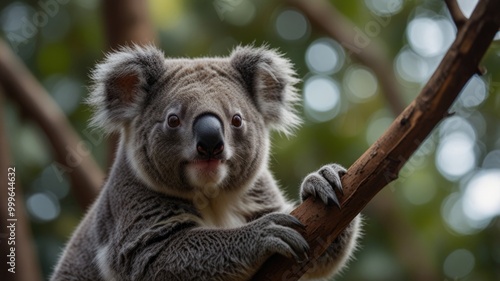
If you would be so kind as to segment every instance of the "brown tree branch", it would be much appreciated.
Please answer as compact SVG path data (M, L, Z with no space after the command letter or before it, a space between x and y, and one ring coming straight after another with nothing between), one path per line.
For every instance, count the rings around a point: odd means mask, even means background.
M290 0L289 3L293 5L305 13L318 29L322 31L338 41L349 51L351 55L363 63L372 68L381 83L382 93L395 117L402 112L405 106L402 97L402 93L395 77L390 60L382 54L380 45L374 38L364 37L369 39L371 46L367 45L363 48L359 46L361 42L356 42L356 36L361 36L362 31L358 27L357 32L350 32L355 30L355 25L337 11L334 6L326 1L306 1ZM410 245L414 245L412 249L412 255L408 255L406 249L397 251L398 257L411 274L419 280L435 280L438 275L435 268L429 260L425 259L415 263L414 256L426 256L423 252L424 247L419 247L419 242L411 230L407 234L404 241L411 241ZM397 241L401 241L399 234L395 230L394 226L396 225L400 228L411 228L411 225L402 216L393 214L391 217L391 228L387 228L389 235ZM384 206L386 208L397 209L393 193L386 193L384 203L376 206ZM387 214L380 208L373 208L374 212L379 215L383 213L387 218ZM380 25L389 23L388 17L379 23L375 21L371 23ZM332 13L329 17L326 15Z
M25 210L24 201L19 179L22 172L16 169L15 183L14 188L15 217L9 216L8 205L9 180L7 176L9 167L15 167L11 161L10 152L4 118L3 111L0 115L0 180L2 187L0 194L0 219L2 223L2 227L0 231L0 250L2 269L0 272L0 279L15 281L31 280L35 281L42 280L42 274L36 256L33 239L31 233L30 222ZM15 275L6 269L11 268L10 261L11 247L15 247ZM8 240L11 236L11 229L6 227L14 222L15 230L15 245L7 243L14 240ZM2 102L2 92L0 88L0 109L5 105ZM13 218L17 221L7 221Z
M153 27L149 13L148 1L144 0L139 1L135 0L106 0L102 1L104 28L108 47L112 49L122 46L133 44L152 44L156 43L157 38L155 30Z
M438 67L419 95L396 119L382 137L369 148L349 169L346 175L342 177L342 183L345 188L344 195L341 199L341 208L328 207L310 198L304 202L292 212L305 226L304 236L311 247L309 254L310 260L302 264L298 264L293 260L277 255L270 258L254 276L252 280L298 280L310 265L311 260L317 258L334 239L380 190L390 182L397 178L400 169L437 124L448 115L448 109L467 81L475 74L478 64L488 48L500 26L500 0L480 0L471 17L459 31L455 40Z
M104 178L104 175L94 160L86 144L72 128L64 114L55 102L24 65L10 49L4 41L0 39L0 84L4 89L7 96L19 105L23 113L28 116L40 126L48 138L56 155L56 159L59 165L52 165L60 175L67 173L71 178L73 191L81 207L85 208L92 202L97 195Z
M398 83L395 77L392 64L372 33L368 33L357 27L348 19L334 8L335 7L326 1L322 0L288 0L288 3L302 11L316 28L338 41L342 46L348 50L350 55L358 60L363 64L372 69L379 82L382 89L382 94L385 95L392 112L396 115L403 111L405 104L402 99L402 94ZM384 24L388 24L388 20L385 17L381 23L374 21L381 29Z
M116 49L122 46L134 44L144 45L145 44L153 44L158 40L150 18L148 6L148 1L126 0L104 0L102 3L102 16L108 49ZM115 157L119 138L117 134L112 134L108 141L108 165L111 166Z
M455 24L457 28L458 29L459 29L464 25L467 20L465 16L462 12L456 0L445 0L446 5Z

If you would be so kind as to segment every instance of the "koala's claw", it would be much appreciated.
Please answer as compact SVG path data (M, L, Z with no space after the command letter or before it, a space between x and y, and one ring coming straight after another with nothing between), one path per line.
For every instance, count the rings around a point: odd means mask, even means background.
M288 214L282 213L270 213L255 221L254 229L258 230L259 235L264 247L264 251L268 251L271 253L277 253L290 258L294 258L298 262L302 262L308 259L307 253L309 250L309 246L307 242L298 231L294 230L292 226L304 227L302 223L296 218Z
M305 229L305 227L298 219L293 216L290 217L292 218L290 218L293 224L297 226L302 229Z
M310 196L321 199L326 205L337 205L340 209L340 203L335 191L336 190L341 194L343 194L342 183L341 185L340 176L346 173L346 169L341 166L337 164L332 164L324 166L317 171L308 175L303 182L301 188L301 197L303 201Z
M301 228L305 228L305 226L295 217L291 215L284 213L271 213L266 215L262 218L265 218L270 221L284 226L291 227L295 225Z

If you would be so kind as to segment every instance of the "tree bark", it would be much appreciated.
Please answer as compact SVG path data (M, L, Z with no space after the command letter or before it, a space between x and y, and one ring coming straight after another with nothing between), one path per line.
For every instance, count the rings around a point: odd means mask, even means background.
M304 236L310 245L309 261L299 265L293 260L277 255L271 257L254 276L252 280L298 280L304 273L310 265L310 261L321 255L334 239L382 188L392 181L396 179L400 169L418 147L441 120L449 115L448 110L464 85L477 71L478 65L488 48L500 26L500 0L482 0L478 4L470 18L460 29L454 42L430 79L417 98L399 115L389 128L348 170L347 174L342 177L342 183L344 187L344 194L341 198L341 208L329 207L310 198L304 202L292 212L305 226Z

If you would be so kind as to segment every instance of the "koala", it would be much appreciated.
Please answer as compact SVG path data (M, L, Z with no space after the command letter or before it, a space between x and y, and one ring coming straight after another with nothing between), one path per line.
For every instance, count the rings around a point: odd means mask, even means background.
M237 47L226 57L188 59L184 58L166 58L161 51L152 46L123 48L109 55L92 72L93 84L88 102L95 110L91 124L110 132L119 132L120 139L115 161L101 192L73 234L51 276L51 280L249 280L267 258L276 254L302 261L307 259L308 245L300 233L301 222L289 214L295 205L283 195L269 168L270 132L274 130L290 135L302 123L295 108L300 99L294 86L298 81L291 63L278 52L267 47ZM316 260L303 279L327 278L342 269L355 250L360 230L360 218L356 218L336 239L323 256ZM337 164L330 164L307 176L301 186L301 198L313 197L327 204L338 204L337 195L341 190L340 176L346 170Z

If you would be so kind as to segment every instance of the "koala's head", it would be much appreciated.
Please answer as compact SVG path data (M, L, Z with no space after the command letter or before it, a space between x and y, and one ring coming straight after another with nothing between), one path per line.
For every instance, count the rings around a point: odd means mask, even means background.
M248 186L267 165L269 145L269 130L275 129L288 134L300 123L294 108L298 100L294 86L296 80L292 65L277 52L265 48L237 47L228 58L166 59L162 52L152 46L125 48L108 56L103 63L98 65L93 73L94 86L88 103L95 108L93 123L110 132L117 131L121 133L122 153L126 153L127 160L140 178L151 188L157 191L189 198L196 192L208 189L234 190Z

